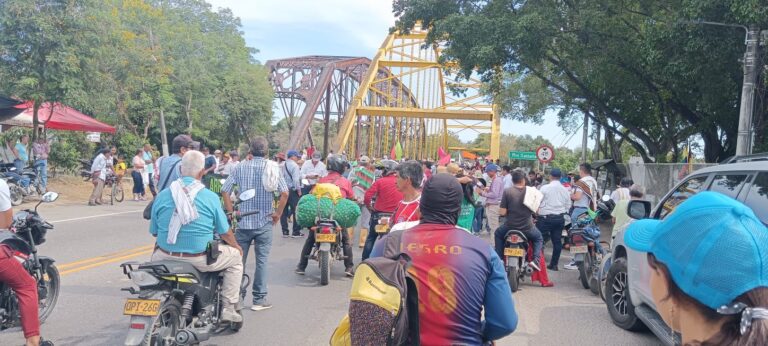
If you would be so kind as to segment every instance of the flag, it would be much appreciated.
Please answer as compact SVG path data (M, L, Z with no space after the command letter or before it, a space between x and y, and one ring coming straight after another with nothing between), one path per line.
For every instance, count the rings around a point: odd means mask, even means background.
M390 153L390 157L394 160L398 160L402 159L403 153L403 151L399 141L397 141L394 145Z
M469 160L473 160L477 159L477 155L471 152L467 151L462 151L461 154L462 158L468 159Z
M438 150L438 158L442 158L442 157L446 156L446 153L442 147L439 147Z

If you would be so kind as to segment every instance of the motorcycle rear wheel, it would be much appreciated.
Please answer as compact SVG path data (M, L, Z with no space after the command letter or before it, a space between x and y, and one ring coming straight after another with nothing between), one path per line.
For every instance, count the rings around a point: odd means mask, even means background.
M517 267L518 266L512 266L508 267L508 280L510 285L511 291L513 293L518 291L519 290L520 278L518 271L519 271Z
M589 253L585 253L583 262L577 262L577 265L579 273L579 278L584 289L590 289L589 280L589 276L591 273L591 258Z
M39 318L41 325L50 316L57 302L60 291L60 277L59 272L54 264L50 264L46 269L41 280L47 292L46 298L39 301ZM39 281L38 285L40 285Z
M329 281L330 271L330 257L328 251L319 251L319 255L320 279L320 284L324 286L328 285Z
M174 298L168 298L161 305L159 315L153 318L153 322L151 328L148 329L141 346L154 346L165 345L162 340L158 340L158 333L161 328L166 327L170 328L170 334L174 339L176 334L181 328L181 303ZM169 345L175 345L174 341Z

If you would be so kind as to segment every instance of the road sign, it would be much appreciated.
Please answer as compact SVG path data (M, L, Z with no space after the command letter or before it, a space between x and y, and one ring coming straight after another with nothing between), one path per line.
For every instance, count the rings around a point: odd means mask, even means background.
M512 151L509 152L509 153L509 159L512 160L523 160L534 161L538 159L535 152Z
M548 163L554 160L555 155L554 150L551 146L547 145L542 145L537 148L536 153L536 158L542 163Z

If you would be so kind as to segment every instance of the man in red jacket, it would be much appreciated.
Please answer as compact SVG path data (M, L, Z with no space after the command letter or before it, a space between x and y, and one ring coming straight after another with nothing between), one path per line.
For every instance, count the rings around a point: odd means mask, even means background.
M379 223L380 213L393 214L397 206L403 198L403 194L397 189L397 178L395 170L398 165L396 161L388 160L382 160L382 178L376 180L369 190L367 190L364 197L364 205L371 210L370 231L367 236L362 256L362 260L367 259L370 255L378 235L375 231L375 226ZM370 203L375 199L373 205Z

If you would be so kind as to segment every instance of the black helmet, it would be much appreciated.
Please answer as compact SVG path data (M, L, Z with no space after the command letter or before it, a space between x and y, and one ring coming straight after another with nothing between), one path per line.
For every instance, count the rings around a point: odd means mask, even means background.
M397 167L398 167L398 163L396 161L392 160L382 160L381 163L382 168L381 168L383 177L384 176L386 176L394 172Z
M344 173L347 167L347 161L342 158L338 156L335 155L327 159L327 170L330 171L334 171L340 174Z

